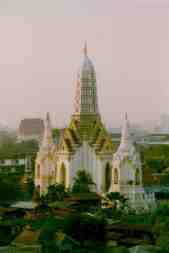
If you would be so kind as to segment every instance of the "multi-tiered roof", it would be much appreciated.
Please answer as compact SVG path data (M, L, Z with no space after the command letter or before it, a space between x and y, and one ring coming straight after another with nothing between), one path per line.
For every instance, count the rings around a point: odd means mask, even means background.
M87 46L85 43L82 62L77 76L76 91L74 106L74 112L71 118L71 122L62 135L59 147L59 150L64 150L70 152L74 152L78 146L82 144L84 140L91 146L95 149L96 153L112 153L114 148L113 146L111 137L106 130L104 125L101 120L98 107L97 87L97 83L95 69L93 64L87 53Z

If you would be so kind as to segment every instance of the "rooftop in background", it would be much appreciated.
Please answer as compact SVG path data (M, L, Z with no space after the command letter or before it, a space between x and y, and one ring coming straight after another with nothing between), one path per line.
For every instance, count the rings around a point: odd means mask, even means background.
M40 234L40 230L38 230L34 231L29 229L26 229L22 231L15 239L12 243L12 245L18 246L22 247L20 246L36 245L40 245L40 244L38 240Z
M38 118L29 118L21 120L18 131L18 140L21 141L30 140L34 139L39 141L42 138L44 130L44 121L42 119Z

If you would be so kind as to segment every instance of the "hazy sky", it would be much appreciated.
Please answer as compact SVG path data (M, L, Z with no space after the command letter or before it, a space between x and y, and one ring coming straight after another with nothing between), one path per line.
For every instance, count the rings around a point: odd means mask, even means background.
M158 121L160 113L169 113L169 0L0 0L0 122L15 128L22 117L43 117L47 111L51 113L53 124L61 125L67 123L73 110L73 101L75 90L76 73L81 61L82 47L86 39L88 43L88 52L95 65L98 83L99 105L103 119L108 126L121 124L123 112L127 111L132 121L147 124L151 121Z

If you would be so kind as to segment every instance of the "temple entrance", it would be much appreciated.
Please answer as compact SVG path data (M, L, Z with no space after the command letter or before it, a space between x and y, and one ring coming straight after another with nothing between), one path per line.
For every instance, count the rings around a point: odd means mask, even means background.
M37 185L34 189L33 196L32 200L33 198L33 201L38 201L40 198L40 185Z
M40 164L38 164L37 167L37 177L39 180L40 176Z
M114 184L118 184L119 179L117 167L116 169L115 167L114 172Z
M62 163L60 170L60 183L64 185L65 187L66 185L66 169L64 163Z
M58 170L56 166L55 169L55 182L58 182Z
M111 178L112 176L111 167L109 163L106 164L105 173L105 192L108 192L111 185Z

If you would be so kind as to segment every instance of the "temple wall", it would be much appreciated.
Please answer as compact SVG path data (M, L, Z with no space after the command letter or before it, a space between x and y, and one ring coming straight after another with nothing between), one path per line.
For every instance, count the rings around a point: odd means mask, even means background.
M87 142L83 142L82 146L78 149L74 156L71 158L70 165L70 183L72 186L74 177L75 177L78 170L86 170L91 176L94 182L98 185L99 183L99 176L101 172L101 164L95 153L95 151L89 146Z

